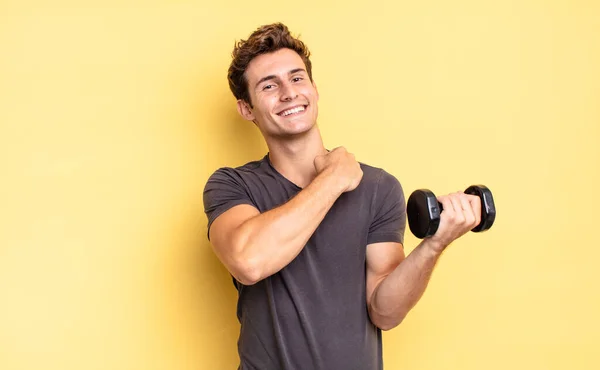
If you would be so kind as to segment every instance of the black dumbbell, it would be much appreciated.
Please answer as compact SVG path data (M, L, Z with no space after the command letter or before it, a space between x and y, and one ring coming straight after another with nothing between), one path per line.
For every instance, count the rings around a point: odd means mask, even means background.
M440 221L440 214L443 210L442 204L438 202L436 197L433 192L427 189L421 189L413 192L408 200L407 207L407 214L410 230L416 237L421 239L434 235L439 227ZM482 232L487 230L493 225L496 215L496 211L491 191L486 186L480 185L472 185L464 191L466 194L477 195L481 200L481 222L471 231L476 232Z

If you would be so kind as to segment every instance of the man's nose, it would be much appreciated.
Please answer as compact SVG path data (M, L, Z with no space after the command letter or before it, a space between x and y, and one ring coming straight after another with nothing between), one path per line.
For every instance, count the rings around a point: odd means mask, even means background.
M280 99L283 101L290 101L294 99L298 96L296 90L292 84L288 82L286 82L282 84L281 88L281 92Z

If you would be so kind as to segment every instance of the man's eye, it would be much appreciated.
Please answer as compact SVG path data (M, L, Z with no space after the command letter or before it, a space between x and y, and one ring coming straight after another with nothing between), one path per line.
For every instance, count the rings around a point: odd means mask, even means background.
M268 90L273 88L275 86L273 85L269 84L271 85L265 85L263 88L263 90Z
M303 80L303 78L301 77L295 77L291 80L294 82L297 82L301 80Z

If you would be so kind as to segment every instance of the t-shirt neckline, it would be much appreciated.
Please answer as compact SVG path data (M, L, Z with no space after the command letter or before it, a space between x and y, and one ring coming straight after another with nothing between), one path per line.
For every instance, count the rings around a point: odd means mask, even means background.
M279 177L289 184L290 184L295 188L298 190L302 190L302 188L287 178L278 171L275 168L271 162L269 156L269 151L264 157L266 162L274 173Z

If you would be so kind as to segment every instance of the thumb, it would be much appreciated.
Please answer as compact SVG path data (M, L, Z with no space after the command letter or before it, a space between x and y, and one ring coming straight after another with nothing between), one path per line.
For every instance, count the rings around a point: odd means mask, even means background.
M316 156L314 161L315 165L316 166L320 164L325 160L325 156L321 154L317 156Z
M322 166L324 161L325 161L325 155L317 155L314 159L314 165L317 169L321 167Z

